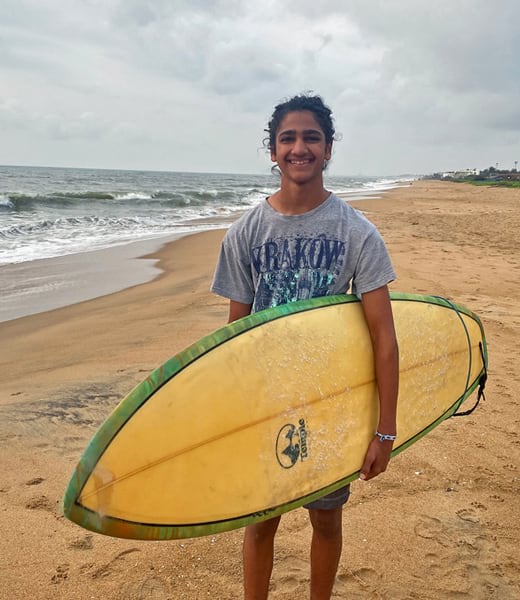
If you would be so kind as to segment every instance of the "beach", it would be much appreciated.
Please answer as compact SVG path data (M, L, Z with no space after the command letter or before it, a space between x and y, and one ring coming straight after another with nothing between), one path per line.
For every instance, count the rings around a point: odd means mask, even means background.
M161 273L154 278L108 295L0 323L0 435L2 476L0 480L0 598L76 599L230 599L241 598L241 531L183 541L147 542L115 539L92 534L67 521L60 513L61 499L72 470L91 436L118 401L153 369L175 353L227 322L227 301L208 292L224 229L216 229L180 238L145 256L145 264ZM444 296L473 310L483 319L490 360L486 399L470 417L450 419L392 461L387 472L370 482L352 484L352 495L343 513L344 547L333 598L398 600L489 599L511 600L520 598L520 568L517 555L520 538L520 417L518 413L520 314L520 190L423 180L385 193L382 198L354 202L378 227L387 243L398 277L391 290ZM270 599L285 600L308 596L310 523L304 508L284 516L278 532Z

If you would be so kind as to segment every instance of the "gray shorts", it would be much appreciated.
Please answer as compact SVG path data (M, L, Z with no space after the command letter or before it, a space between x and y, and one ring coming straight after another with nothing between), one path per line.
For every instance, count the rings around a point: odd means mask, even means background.
M343 506L348 500L350 493L350 484L349 484L308 504L302 505L307 509L332 510Z

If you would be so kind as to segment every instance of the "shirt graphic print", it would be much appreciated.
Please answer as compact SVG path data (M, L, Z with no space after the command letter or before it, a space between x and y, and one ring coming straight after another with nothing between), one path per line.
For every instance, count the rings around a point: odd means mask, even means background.
M254 301L253 312L293 301L328 295L333 288L342 267L346 252L345 242L337 239L331 239L322 234L316 237L289 237L271 238L251 249L251 264L258 282Z

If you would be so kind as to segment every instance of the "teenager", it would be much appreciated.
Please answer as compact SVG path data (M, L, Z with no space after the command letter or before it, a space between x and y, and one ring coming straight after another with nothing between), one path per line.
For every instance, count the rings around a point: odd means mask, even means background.
M280 189L240 218L230 227L223 241L211 291L229 299L229 322L266 308L302 299L349 292L359 295L372 341L380 406L378 427L368 447L360 478L367 481L386 470L396 433L396 410L398 386L398 351L387 285L395 276L384 242L374 225L344 201L324 188L323 173L331 156L335 133L331 112L319 96L299 95L276 106L267 129L269 151L281 174ZM306 506L313 529L311 545L311 600L328 600L331 596L342 547L342 511L349 495L349 485ZM246 527L243 547L245 600L266 600L273 564L275 534L280 521L278 517Z

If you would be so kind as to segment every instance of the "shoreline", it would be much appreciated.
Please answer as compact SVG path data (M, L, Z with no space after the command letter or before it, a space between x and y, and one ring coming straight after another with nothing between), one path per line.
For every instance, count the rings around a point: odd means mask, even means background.
M216 229L225 229L245 211L239 211L235 214L228 217L199 219L196 224L206 223L206 227L197 231L167 235L151 239L136 241L107 248L13 264L0 265L0 276L2 280L3 292L0 298L0 323L50 311L119 292L132 287L150 282L161 274L155 256L163 247L181 238ZM373 201L381 201L391 190L406 186L399 186L388 190L345 193L338 193L338 196L357 205Z
M1 266L0 273L3 284L3 292L0 302L0 323L53 310L113 293L149 281L160 273L156 266L157 260L150 256L165 244L179 237L140 241L104 249Z

